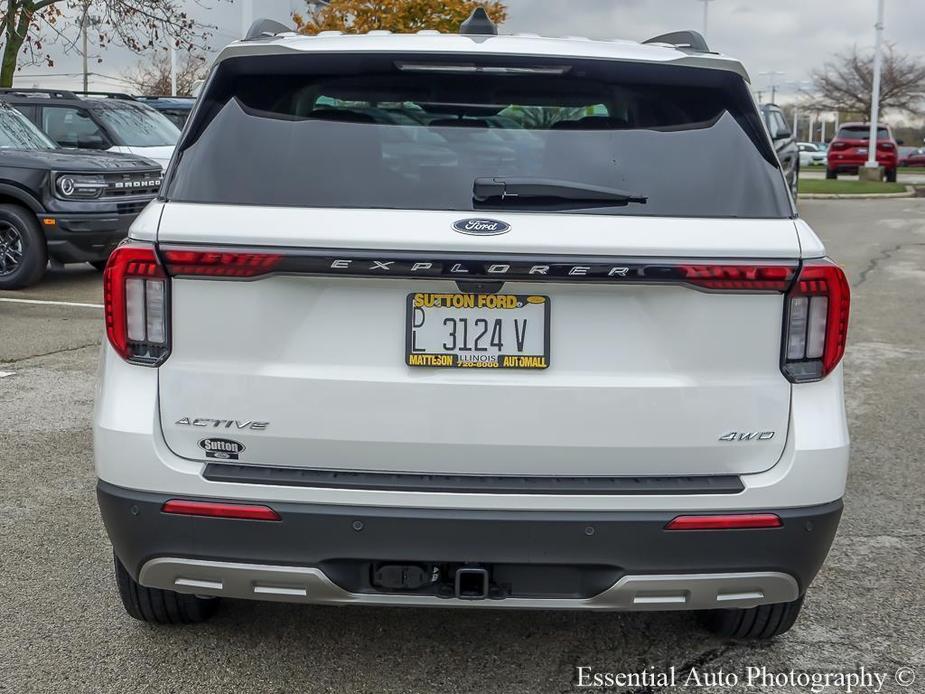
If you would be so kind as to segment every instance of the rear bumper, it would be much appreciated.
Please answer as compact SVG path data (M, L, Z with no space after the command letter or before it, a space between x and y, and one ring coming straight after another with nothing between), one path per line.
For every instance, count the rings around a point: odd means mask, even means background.
M868 158L864 157L846 156L841 158L829 157L826 163L828 169L840 172L855 172L866 164ZM898 164L898 160L896 156L888 157L878 156L877 161L878 165L888 169L896 168Z
M723 531L667 531L663 528L678 513L661 511L506 511L363 507L281 502L270 503L282 521L252 521L171 515L160 511L164 502L177 496L134 491L99 482L98 497L103 519L116 553L129 572L144 585L187 592L243 598L339 603L419 604L608 609L701 609L713 607L740 607L791 600L806 590L823 562L834 537L842 509L842 501L795 509L770 509L784 519L782 528ZM437 583L415 591L383 591L371 585L371 570L376 562L440 565L444 574L463 564L486 567L500 590L492 600L468 601L445 594Z

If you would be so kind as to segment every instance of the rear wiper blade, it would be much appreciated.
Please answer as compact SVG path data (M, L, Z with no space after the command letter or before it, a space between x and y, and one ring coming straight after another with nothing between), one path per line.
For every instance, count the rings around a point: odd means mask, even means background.
M495 200L516 202L517 198L526 199L543 198L566 202L583 202L605 204L626 204L632 202L646 204L647 196L634 192L564 180L524 177L480 177L475 179L473 186L473 197L476 202L485 202Z

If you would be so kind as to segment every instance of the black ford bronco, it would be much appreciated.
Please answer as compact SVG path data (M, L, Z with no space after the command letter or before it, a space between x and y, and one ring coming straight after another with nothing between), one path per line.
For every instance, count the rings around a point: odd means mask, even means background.
M88 262L99 269L103 268L110 252L126 234L130 224L149 201L155 197L160 186L162 171L157 163L134 155L60 148L14 108L0 101L0 289L18 289L37 283L44 275L49 259L54 263Z

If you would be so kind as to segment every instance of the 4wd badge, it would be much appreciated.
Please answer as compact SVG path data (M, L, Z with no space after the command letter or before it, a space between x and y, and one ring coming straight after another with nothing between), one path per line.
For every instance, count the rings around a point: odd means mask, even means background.
M217 438L207 438L199 441L198 444L205 452L206 457L211 458L227 460L237 460L240 453L246 449L244 444L229 439Z

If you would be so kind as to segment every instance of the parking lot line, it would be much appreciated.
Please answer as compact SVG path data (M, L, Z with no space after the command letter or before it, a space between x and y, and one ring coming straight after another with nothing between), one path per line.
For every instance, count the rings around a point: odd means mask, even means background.
M23 299L0 297L0 302L28 304L68 306L77 307L103 309L103 305L97 304L61 301L28 299Z

